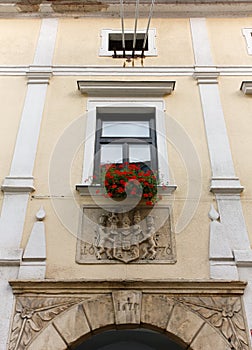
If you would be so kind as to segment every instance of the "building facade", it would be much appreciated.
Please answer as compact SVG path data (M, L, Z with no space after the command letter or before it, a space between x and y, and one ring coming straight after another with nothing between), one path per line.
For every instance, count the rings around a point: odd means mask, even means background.
M252 215L251 115L252 111L252 1L156 1L85 1L0 1L0 81L1 87L0 170L1 186L0 247L1 294L0 315L0 350L53 349L139 349L246 350L251 348L252 310ZM128 198L112 198L121 185L116 180L124 170L124 179L131 168ZM105 187L102 178L104 168L109 174ZM143 192L141 201L133 196L139 189ZM114 165L112 174L106 164ZM104 196L109 187L112 196Z

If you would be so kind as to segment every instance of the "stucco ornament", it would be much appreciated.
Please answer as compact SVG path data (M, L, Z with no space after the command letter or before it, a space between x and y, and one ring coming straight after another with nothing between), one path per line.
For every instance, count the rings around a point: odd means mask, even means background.
M9 346L9 350L24 350L34 337L35 334L39 332L56 316L67 309L80 301L80 299L74 298L27 298L21 297L17 298L15 314L13 321L13 326Z
M235 350L243 350L248 349L248 343L246 333L246 329L243 317L242 316L242 307L240 299L234 297L228 298L216 297L218 298L208 297L202 297L198 298L192 297L188 297L186 298L180 298L180 302L181 302L185 305L199 314L209 323L221 332L221 333Z

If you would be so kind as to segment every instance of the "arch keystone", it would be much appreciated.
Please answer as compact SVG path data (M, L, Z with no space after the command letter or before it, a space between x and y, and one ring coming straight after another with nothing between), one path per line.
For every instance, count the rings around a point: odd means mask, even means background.
M141 305L142 293L138 291L131 291L123 290L121 291L113 291L112 294L115 312L115 318L116 324L140 324Z

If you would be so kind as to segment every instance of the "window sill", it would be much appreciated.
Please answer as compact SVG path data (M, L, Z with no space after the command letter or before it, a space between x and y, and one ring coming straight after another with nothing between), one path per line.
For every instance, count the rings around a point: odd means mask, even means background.
M98 192L102 187L99 185L94 185L80 184L76 184L76 191L78 191L81 197L82 196L90 196L90 193L89 188L90 188L94 191L92 191L96 196L100 196L103 195L99 192L96 193L96 189ZM177 187L176 185L170 185L163 187L165 186L160 185L159 187L158 185L158 194L162 196L169 196L172 194L173 194Z

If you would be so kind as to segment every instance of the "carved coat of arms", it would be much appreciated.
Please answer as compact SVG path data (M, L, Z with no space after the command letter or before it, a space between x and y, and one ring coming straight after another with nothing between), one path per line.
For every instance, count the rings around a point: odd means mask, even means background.
M170 222L169 211L165 208L158 209L153 213L145 209L136 209L129 212L119 213L105 211L99 208L95 209L84 208L83 215L82 226L77 245L77 262L82 263L111 263L120 262L127 263L134 262L143 263L151 261L154 262L175 262L175 251L174 239L170 227ZM164 221L162 227L159 226L160 221Z

